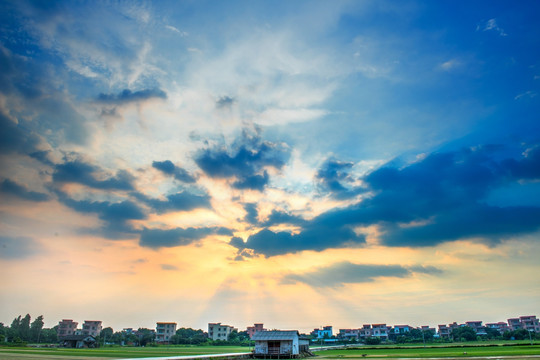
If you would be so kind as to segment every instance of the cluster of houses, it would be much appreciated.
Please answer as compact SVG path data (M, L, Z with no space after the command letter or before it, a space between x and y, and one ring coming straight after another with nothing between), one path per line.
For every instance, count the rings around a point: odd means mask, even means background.
M362 341L368 338L377 337L384 341L394 336L405 335L415 329L426 331L431 331L434 336L442 338L450 337L453 329L464 326L472 328L479 336L486 335L486 328L494 329L501 333L522 329L540 334L540 324L536 316L520 316L522 317L508 319L507 322L488 323L484 324L480 321L468 321L463 324L454 323L447 325L438 325L438 329L427 326L415 327L406 325L366 324L356 329L339 329L338 333L334 335L332 326L326 326L315 329L308 335L301 335L298 331L266 330L263 323L258 323L247 327L246 331L249 337L254 343L254 356L271 356L298 355L304 353L309 353L309 343L318 341L328 343L339 341L349 341L353 340ZM65 347L94 347L96 343L96 338L102 330L102 321L85 320L80 330L78 327L78 323L70 319L64 319L58 323L58 337ZM168 344L177 330L177 322L156 322L156 330L151 330L157 343ZM214 340L228 340L230 334L238 329L232 326L219 323L208 323L207 338ZM122 331L129 334L137 334L132 328L127 328Z
M423 331L430 331L435 337L444 338L449 338L453 330L457 328L467 326L473 329L478 336L487 335L486 328L497 330L501 334L507 331L512 331L522 329L536 333L540 332L540 328L539 319L535 316L521 316L521 317L508 319L507 322L487 323L485 324L481 321L468 321L462 324L457 323L438 325L438 329L428 326L414 327L407 325L400 325L388 326L385 324L365 324L362 328L354 329L340 329L337 338L347 340L353 339L360 341L370 337L377 337L383 340L388 340L392 336L406 335L413 329L417 329ZM325 327L322 329L315 329L311 334L315 336L319 339L328 337L325 329L332 327Z

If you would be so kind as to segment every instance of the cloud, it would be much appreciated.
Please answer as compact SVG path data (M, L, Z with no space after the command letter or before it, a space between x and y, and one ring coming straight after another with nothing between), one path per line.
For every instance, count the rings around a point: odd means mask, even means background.
M135 189L133 184L134 178L131 174L124 170L119 170L115 176L102 180L98 179L96 175L103 172L99 167L84 162L80 160L75 160L56 165L54 171L52 178L55 183L78 183L92 188L106 190L125 190L127 191Z
M140 193L131 193L134 197L150 206L155 212L159 214L171 211L187 211L199 208L211 208L210 199L209 195L198 195L190 193L186 191L182 191L174 194L167 195L166 200L152 199Z
M263 141L258 135L250 136L245 131L243 135L231 149L224 147L217 147L200 150L195 157L195 161L200 168L209 176L215 178L236 178L232 185L236 188L241 189L252 189L262 191L269 181L269 176L264 168L271 167L277 169L281 169L289 159L290 151L288 147L282 143L274 143L267 141Z
M245 204L244 205L244 209L246 212L246 214L244 218L244 221L250 224L257 224L258 222L258 215L257 204L255 203L247 203Z
M31 201L40 202L47 201L51 198L48 194L31 191L26 188L26 186L17 183L9 179L5 179L0 185L0 191L6 194L18 197L22 199Z
M169 264L162 264L160 265L162 270L171 271L177 271L180 269L177 266Z
M232 235L231 230L223 227L217 227L195 228L192 227L188 228L179 228L163 230L164 229L152 229L144 228L141 233L139 244L142 246L156 249L163 247L168 247L185 246L202 239L210 235Z
M151 99L167 99L167 94L163 90L155 88L157 89L146 89L133 92L129 89L125 89L121 92L117 94L106 94L102 93L97 97L96 102L106 104L122 105L130 103L143 101Z
M243 220L250 224L254 225L258 225L268 227L281 224L300 225L305 224L307 220L305 220L299 216L293 215L285 211L274 209L272 211L265 220L261 221L260 222L258 218L259 216L257 208L257 204L253 203L247 203L243 205L246 212L246 215Z
M477 26L477 31L481 30L482 31L493 31L497 32L500 36L507 36L507 34L503 29L499 27L495 18L491 19L490 19L483 23Z
M59 200L63 204L76 211L82 213L92 213L97 214L98 218L103 221L103 227L96 229L81 229L81 232L86 233L99 234L107 238L112 239L130 238L139 233L139 231L133 228L129 221L132 220L142 220L146 218L145 212L134 202L127 200L116 202L103 201L75 200L59 190L55 190Z
M24 129L24 123L15 122L7 116L0 107L0 127L2 130L0 133L0 153L4 153L8 154L13 153L21 153L25 154L34 152L37 148L37 146L40 142L40 138L32 132Z
M519 94L513 98L516 100L527 99L532 99L539 95L537 94L539 93L532 91L526 91L526 92Z
M456 69L462 66L463 65L462 62L456 59L452 59L440 64L439 67L441 70L446 71L448 72Z
M0 258L8 260L13 259L18 259L25 258L38 253L42 253L42 248L40 244L34 239L27 237L22 237L0 236Z
M415 272L420 272L430 274L441 274L439 269L432 267L425 268L420 266L412 267L404 267L400 265L378 265L356 264L348 262L340 262L327 267L323 267L301 274L290 274L285 276L281 281L286 284L293 284L299 282L304 283L310 286L319 288L328 287L334 288L349 284L372 282L379 278L385 277L404 278L409 277Z
M526 179L535 180L540 179L540 145L527 150L524 154L524 157L518 160L514 159L507 159L502 162L503 167L510 173L513 178L520 179Z
M226 108L230 108L236 101L234 98L227 96L221 96L216 102L216 108L221 109Z
M300 233L294 234L284 231L275 232L268 229L264 229L248 237L247 241L239 248L240 242L232 242L231 245L236 247L240 250L247 249L252 249L257 253L268 257L303 251L307 250L320 251L330 248L339 248L349 246L357 246L365 243L365 236L356 234L353 230L352 227L346 224L316 219L308 222L303 226Z
M332 158L326 160L316 174L316 179L318 180L320 189L326 192L330 192L334 198L343 199L350 198L358 195L358 193L363 191L357 187L354 190L352 184L356 180L350 175L350 171L354 165L352 162L345 162Z
M512 184L518 184L523 179L536 181L540 179L540 147L533 147L517 160L512 158L498 161L495 147L486 146L452 152L434 153L414 163L401 167L392 162L368 174L362 179L370 195L360 202L343 208L330 210L308 221L298 223L300 227L299 232L274 232L266 228L248 237L243 247L267 256L272 256L305 250L321 251L325 249L363 245L364 237L353 232L354 227L377 225L380 232L379 241L386 246L434 246L443 242L472 238L478 238L488 242L495 243L516 235L528 234L540 229L540 206L493 206L485 202L491 191Z
M180 181L187 183L193 183L197 180L192 176L184 169L180 167L176 166L169 160L163 161L153 161L151 166L168 175L174 176L174 178Z

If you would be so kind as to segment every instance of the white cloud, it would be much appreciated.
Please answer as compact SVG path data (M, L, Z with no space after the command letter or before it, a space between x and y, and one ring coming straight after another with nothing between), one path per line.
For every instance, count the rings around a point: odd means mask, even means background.
M507 36L508 34L500 27L499 27L495 18L488 20L482 24L478 25L477 27L477 31L481 30L482 31L493 31L498 32L500 36Z
M443 70L448 72L456 69L462 66L462 64L459 60L455 59L451 59L447 61L442 63L439 65L439 69Z

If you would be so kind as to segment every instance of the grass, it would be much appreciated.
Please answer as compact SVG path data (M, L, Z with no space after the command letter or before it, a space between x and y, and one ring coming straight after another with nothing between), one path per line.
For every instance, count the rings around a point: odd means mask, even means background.
M540 344L530 345L515 342L498 342L433 344L424 348L422 344L363 346L354 348L318 351L314 360L333 359L353 360L363 358L443 358L503 356L515 356L540 355ZM94 358L109 359L115 359L193 355L249 352L249 347L227 346L179 346L137 347L126 347L114 346L95 349L34 348L26 347L0 347L0 359L18 359L17 355L23 355L21 359L27 358L36 359L45 358L70 359L90 359Z
M0 360L3 354L18 354L58 356L67 357L94 357L115 359L169 356L198 355L228 353L250 352L248 347L228 346L169 346L147 347L126 347L115 346L111 347L105 347L94 349L49 348L5 347L0 348Z
M387 358L428 358L451 357L477 357L500 356L517 356L540 355L540 345L516 345L508 346L504 344L484 344L475 346L451 344L425 347L421 346L368 346L351 349L343 349L320 351L316 353L320 359L351 359L368 357Z

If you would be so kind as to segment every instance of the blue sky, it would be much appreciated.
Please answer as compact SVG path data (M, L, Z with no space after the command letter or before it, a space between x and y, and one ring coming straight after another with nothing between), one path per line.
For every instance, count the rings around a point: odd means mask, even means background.
M533 1L420 2L416 1L279 1L65 2L1 1L0 6L0 159L2 171L0 181L0 261L8 279L2 295L1 322L27 312L43 314L52 327L60 318L101 319L114 328L152 326L154 321L177 321L184 326L205 328L207 322L224 322L243 327L259 321L276 328L310 329L324 324L352 328L371 322L430 324L472 320L499 321L517 315L537 314L540 284L535 277L515 279L511 274L534 274L538 269L540 214L540 28L537 21L540 5ZM44 286L43 279L61 279L62 286ZM45 300L37 305L32 296L37 289ZM402 299L400 312L391 305L396 296ZM111 306L136 299L136 306ZM516 305L516 292L524 299Z

